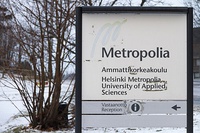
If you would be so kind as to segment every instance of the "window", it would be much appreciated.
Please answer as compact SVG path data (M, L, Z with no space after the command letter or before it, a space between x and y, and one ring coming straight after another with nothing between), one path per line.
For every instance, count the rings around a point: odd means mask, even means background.
M200 59L196 59L196 66L200 66Z
M199 72L195 72L194 74L194 78L200 78L200 73Z

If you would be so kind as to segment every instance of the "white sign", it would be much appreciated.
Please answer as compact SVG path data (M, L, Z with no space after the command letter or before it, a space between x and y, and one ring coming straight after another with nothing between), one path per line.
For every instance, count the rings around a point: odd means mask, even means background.
M186 14L149 14L108 14L90 14L84 13L82 17L83 21L82 49L82 91L83 89L82 98L84 100L126 100L130 99L173 100L186 100L187 96L187 61L186 63L187 55L187 31Z
M79 127L154 127L183 127L186 133L192 132L193 128L192 97L192 60L192 48L191 44L192 24L192 9L186 8L119 8L121 7L106 8L84 7L77 10L78 17L77 32L78 37L77 42L77 69L76 98L77 96L76 108L77 114L76 123L77 133L81 130Z

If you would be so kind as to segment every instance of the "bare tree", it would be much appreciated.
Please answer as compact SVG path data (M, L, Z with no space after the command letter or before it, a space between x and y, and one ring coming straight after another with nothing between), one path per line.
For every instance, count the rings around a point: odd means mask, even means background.
M193 26L195 27L199 27L200 25L200 1L198 0L193 0L189 1L184 3L184 4L189 7L193 7L193 17L194 15L193 19L194 17L193 22Z
M42 1L34 0L25 1L17 0L7 0L7 5L14 15L13 22L14 27L12 31L13 36L23 53L23 55L32 66L32 70L26 71L20 69L21 77L16 77L13 72L8 73L14 84L12 84L19 92L29 114L31 124L33 128L38 127L36 128L45 129L51 127L55 128L68 127L73 126L74 122L73 110L74 108L71 103L74 95L74 78L72 78L67 87L63 89L62 85L64 81L64 75L70 67L73 67L75 60L75 37L74 39L75 11L76 1L64 0L56 1L58 0L46 0ZM65 102L64 106L60 103Z

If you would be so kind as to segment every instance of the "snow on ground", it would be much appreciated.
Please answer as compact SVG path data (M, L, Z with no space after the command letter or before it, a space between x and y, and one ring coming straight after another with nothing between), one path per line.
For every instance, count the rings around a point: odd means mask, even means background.
M7 87L3 84L0 81L0 133L15 132L13 131L20 132L20 131L17 130L20 130L29 125L29 122L24 118L20 112L22 110L23 114L27 115L27 114L23 112L26 112L25 108L22 103L20 96L16 90ZM186 128L87 128L83 130L83 133L158 133L182 133L186 132ZM194 110L194 133L199 133L200 131L200 82L195 81L194 84L194 97L195 101ZM64 129L59 131L53 132L51 133L61 133L65 132L68 133L74 133L75 131L74 129L68 130L64 130ZM25 129L21 131L22 132L37 132L46 133L48 132L43 132L32 129ZM68 83L67 82L63 85L66 87ZM11 100L13 101L11 103L10 99ZM15 105L16 106L18 107L16 109Z

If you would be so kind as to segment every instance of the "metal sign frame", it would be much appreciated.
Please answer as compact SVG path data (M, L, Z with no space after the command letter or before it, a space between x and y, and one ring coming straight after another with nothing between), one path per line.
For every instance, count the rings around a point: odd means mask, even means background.
M76 133L81 133L82 131L82 115L83 111L88 110L83 106L86 104L92 106L92 102L88 104L87 104L87 100L84 104L82 101L82 53L82 48L84 47L82 44L83 27L82 26L82 17L84 13L87 13L91 14L96 13L100 14L113 13L115 14L120 13L154 13L158 14L162 13L177 14L186 14L186 25L187 25L186 29L187 37L186 36L187 42L187 53L187 60L186 58L187 64L186 68L187 70L187 89L186 87L187 93L187 101L186 99L187 104L185 108L187 116L187 133L192 133L193 131L193 74L192 76L193 70L193 42L192 38L193 30L193 10L192 8L182 7L77 7L76 10L76 128L75 126ZM141 110L138 108L140 103L135 103L130 107L133 111L130 113L134 113L134 108L136 111ZM175 110L179 110L180 107L177 105L172 106L174 107L170 107ZM153 105L153 103L149 102L146 106L148 107L147 105ZM95 106L98 105L98 100L96 100ZM94 109L93 111L98 113L98 111ZM140 117L136 119L140 120ZM105 103L107 102L105 99ZM165 103L168 104L168 102ZM180 104L182 104L181 101ZM182 51L177 51L180 52Z

